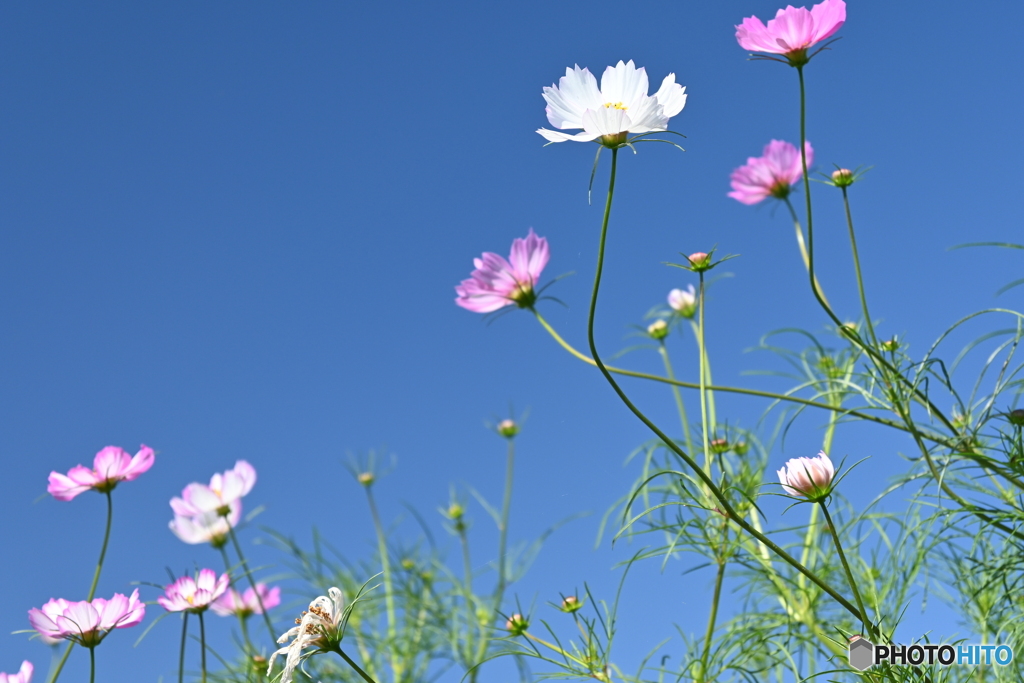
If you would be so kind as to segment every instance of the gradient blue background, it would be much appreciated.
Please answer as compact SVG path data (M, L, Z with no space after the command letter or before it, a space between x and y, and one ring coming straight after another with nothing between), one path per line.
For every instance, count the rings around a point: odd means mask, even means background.
M621 466L628 451L649 437L593 370L569 357L523 312L492 323L453 305L453 289L481 250L503 251L530 226L549 239L553 255L546 276L576 271L551 291L569 306L542 309L570 340L581 346L601 208L585 198L593 146L568 143L544 148L535 128L546 124L540 92L575 62L596 72L622 58L646 67L655 85L672 70L691 97L672 127L688 135L685 154L659 144L623 156L598 332L608 353L669 289L693 280L660 263L711 245L739 255L708 303L708 330L717 381L783 388L778 379L742 376L744 370L778 366L769 356L743 353L770 329L825 323L809 296L787 217L766 205L751 209L727 198L729 172L773 138L797 138L797 74L781 64L748 61L731 28L746 15L772 16L775 0L727 2L450 3L7 3L0 10L0 453L5 494L0 497L0 634L27 627L25 611L54 597L84 598L102 532L103 498L92 493L67 504L43 497L48 472L88 462L103 445L153 445L160 453L152 471L115 491L114 535L99 595L131 590L130 581L164 581L164 567L221 566L211 549L182 545L167 529L169 497L246 457L261 473L246 506L267 505L260 522L306 539L313 524L353 557L371 553L372 532L361 491L342 466L347 454L385 445L399 465L377 488L387 518L399 516L406 501L439 523L432 510L447 500L449 482L469 482L494 500L499 498L504 446L483 422L507 416L509 403L532 411L520 443L512 537L526 540L575 511L597 512L554 535L517 594L540 605L587 582L608 597L631 546L592 550L600 513L626 490L638 470ZM1020 273L1021 252L946 250L953 244L983 239L1022 241L1019 35L1024 6L1008 1L915 3L851 0L842 40L808 67L810 134L820 167L876 165L852 193L873 308L885 334L905 334L918 355L953 319L985 305L1020 305L1018 289L995 300L992 293ZM679 665L674 624L701 630L711 581L706 572L680 577L689 561L641 566L627 586L616 661L629 670L662 637ZM175 675L177 620L166 620L135 650L139 630L114 634L98 651L101 680L169 680ZM850 498L867 501L899 467L910 441L880 428L841 428L833 455L873 459L846 480ZM842 315L858 316L838 191L817 186L821 280ZM772 456L772 465L817 450L825 416L807 414ZM45 671L49 651L24 635L0 635L0 670L13 671L24 657ZM674 426L670 394L664 387L627 385L654 417ZM964 630L934 599L925 618L914 604L907 619L942 636ZM722 397L721 415L755 426L764 402ZM692 340L672 341L681 375L696 377ZM244 538L257 563L279 563L281 556L251 544L261 534L251 529ZM76 652L61 680L84 681L87 658ZM483 511L473 506L478 542L494 548ZM660 367L654 352L640 352L626 362L639 369Z

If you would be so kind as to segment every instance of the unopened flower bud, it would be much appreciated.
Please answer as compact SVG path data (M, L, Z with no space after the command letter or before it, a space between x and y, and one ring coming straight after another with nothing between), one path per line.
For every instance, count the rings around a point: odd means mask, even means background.
M895 337L891 338L893 339L882 341L880 345L882 350L890 352L896 351L899 347L899 343Z
M853 184L855 180L854 174L850 169L842 168L833 172L831 176L833 183L836 187L847 187Z
M744 455L748 452L750 447L748 443L741 440L734 444L732 448L733 452L740 456Z
M1018 426L1024 426L1024 409L1015 409L1008 414L1008 419L1011 424Z
M730 446L727 439L721 438L711 439L709 446L711 452L718 454L724 453L730 450Z
M574 613L578 611L583 607L583 603L575 596L567 596L562 601L559 607L560 610L566 613Z
M506 438L513 438L519 433L520 429L516 422L511 419L504 419L497 426L497 432L502 436Z
M658 320L648 326L647 331L648 335L652 338L659 341L665 338L669 332L669 327L665 320Z
M410 558L403 558L401 561L401 565L403 569L407 570L411 570L416 567L415 561Z
M453 503L449 505L447 512L447 516L451 519L456 521L461 519L464 515L464 509L459 503Z
M710 257L707 253L701 252L696 252L691 254L687 257L690 263L691 269L698 273L709 269L711 265Z
M529 626L529 622L521 614L513 614L507 621L505 627L513 636L519 636L523 635Z
M375 479L373 472L362 472L357 475L357 481L362 485L367 487L373 484Z

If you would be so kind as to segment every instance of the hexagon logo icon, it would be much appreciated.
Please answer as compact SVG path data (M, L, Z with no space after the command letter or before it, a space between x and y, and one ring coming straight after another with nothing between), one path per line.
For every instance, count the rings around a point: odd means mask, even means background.
M874 644L860 636L855 636L850 640L848 654L848 661L851 667L859 671L863 671L874 665Z

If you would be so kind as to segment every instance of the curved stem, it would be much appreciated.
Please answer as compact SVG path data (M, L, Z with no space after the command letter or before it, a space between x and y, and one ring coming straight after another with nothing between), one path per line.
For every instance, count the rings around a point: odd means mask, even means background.
M204 616L202 610L198 614L200 629L201 655L201 679L202 683L206 683L207 679L206 647L205 644L205 635Z
M810 272L810 261L808 252L805 244L803 232L799 219L788 196L783 200L789 210L794 225L798 246L806 269ZM821 298L828 305L828 301L820 284L815 276L812 283Z
M266 609L263 604L262 598L252 575L247 561L243 553L234 529L229 523L228 527L230 536L232 543L249 583L252 588L255 595L266 626L270 635L272 642L276 642L277 637L274 631L273 625L268 614Z
M693 446L692 439L684 402L678 385L672 384L671 386L679 415L685 441L688 451L693 451ZM668 352L663 340L659 346L659 352L663 360L667 377L671 380L675 379L673 368L670 361Z
M697 463L636 407L620 387L602 361L597 350L594 333L596 309L602 274L608 223L613 198L617 156L617 150L613 149L611 174L608 194L598 249L598 259L588 317L588 342L596 365L627 408L688 465L710 490L727 516L746 532L764 544L783 560L805 575L851 613L858 615L856 607L823 580L805 567L769 538L752 527L733 507L731 503Z
M365 488L378 543L378 551L381 557L383 578L385 590L385 601L387 617L387 632L389 657L395 680L398 681L401 668L396 656L395 647L397 634L396 613L394 599L393 583L386 537L378 510L370 486Z
M869 620L868 615L856 583L844 552L834 523L824 501L819 502L826 523L831 533L836 548L859 609L863 630L874 640L878 634L875 631L873 623Z
M95 683L95 650L94 646L89 648L90 656L90 683Z
M720 560L718 564L712 601L706 632L703 652L701 660L701 682L706 683L708 680L708 665L716 620L722 585L727 562Z
M183 683L184 677L184 663L187 638L188 612L183 612L183 625L180 645L178 683Z
M878 342L871 317L869 311L863 281L862 274L848 195L848 188L844 186L842 191L853 260L861 305L866 327L867 327L872 343L877 346Z
M109 541L112 522L112 496L110 491L105 492L107 503L107 516L104 537L99 558L92 582L86 600L91 601L95 594L103 565Z
M376 683L376 681L371 677L361 668L338 646L335 650L352 669L367 683Z

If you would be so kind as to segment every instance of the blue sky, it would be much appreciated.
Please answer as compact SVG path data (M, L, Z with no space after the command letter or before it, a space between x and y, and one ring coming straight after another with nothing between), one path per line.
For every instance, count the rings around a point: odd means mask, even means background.
M688 276L661 263L712 245L739 255L708 303L709 342L718 381L779 388L778 381L740 374L773 362L745 351L770 329L821 328L784 212L728 200L728 173L773 138L797 139L797 75L782 64L746 61L731 28L746 15L772 16L775 1L623 3L172 3L6 4L0 11L0 451L8 493L0 499L0 634L26 627L25 611L55 596L77 597L87 586L103 528L102 498L93 494L65 504L43 497L48 472L87 462L103 445L152 445L160 453L151 472L116 491L114 536L99 595L130 590L131 581L163 581L165 566L219 565L210 549L184 546L166 530L170 496L245 457L261 472L248 506L267 505L261 522L303 538L315 523L353 557L371 552L371 529L361 492L342 465L348 453L385 447L398 461L379 489L385 516L399 516L404 501L429 514L447 499L449 484L467 482L497 499L504 447L483 423L529 405L531 416L521 440L512 536L525 540L575 511L601 512L626 491L636 472L622 461L647 436L594 371L561 352L525 313L491 323L453 305L454 289L481 250L503 251L530 226L551 242L550 276L575 271L551 291L569 306L542 309L570 341L581 345L601 209L586 203L592 146L568 143L546 147L534 130L546 124L540 92L575 62L596 72L623 58L646 67L655 83L671 70L691 97L672 127L688 136L685 153L654 144L622 159L598 335L608 352L627 344L628 327ZM852 195L872 306L885 334L905 335L918 353L955 318L990 304L1019 305L1019 289L995 299L993 292L1020 273L1020 252L948 251L950 245L984 239L1020 241L1021 89L1017 62L1024 7L1013 3L898 3L852 0L842 40L808 66L809 132L819 167L875 165ZM679 565L660 573L652 563L627 587L620 661L631 668L651 644L704 622L704 601L680 586L711 579ZM592 551L599 513L554 535L519 594L542 603L586 581L607 594L629 547ZM858 312L838 192L815 187L822 282L837 308L852 319ZM145 681L175 673L175 627L167 620L134 650L135 633L116 633L99 651L101 670ZM847 480L852 498L869 498L911 443L886 431L841 429L833 452L873 463ZM0 668L12 671L26 657L45 668L46 648L22 635L0 635ZM771 463L817 450L822 416L806 415ZM657 419L672 420L671 396L664 388L628 385ZM757 424L762 403L722 398L722 412L748 427ZM681 375L695 377L693 341L674 340ZM626 361L639 369L658 369L654 352L637 352ZM82 680L86 658L77 656L63 679ZM254 546L258 563L279 562L276 554ZM473 510L485 543L483 511Z

